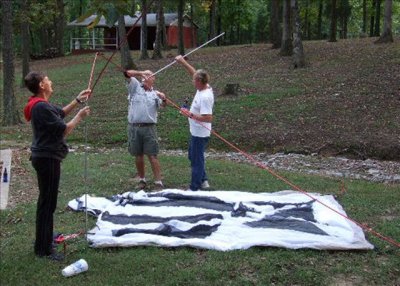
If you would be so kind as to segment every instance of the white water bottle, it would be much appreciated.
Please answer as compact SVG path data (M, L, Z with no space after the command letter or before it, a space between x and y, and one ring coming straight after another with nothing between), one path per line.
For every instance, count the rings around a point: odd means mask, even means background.
M62 270L62 275L66 277L72 276L88 270L88 263L83 259L81 259L66 267Z

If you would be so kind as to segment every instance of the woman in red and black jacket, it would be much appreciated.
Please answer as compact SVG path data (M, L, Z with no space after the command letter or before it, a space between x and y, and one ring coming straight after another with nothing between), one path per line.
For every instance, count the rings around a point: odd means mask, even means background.
M46 75L40 72L30 72L25 78L25 86L33 93L24 109L24 113L26 120L31 122L33 133L33 138L31 148L31 158L32 164L37 174L39 190L39 196L37 205L36 224L36 235L34 251L37 256L43 257L47 257L54 260L63 260L63 255L54 251L52 246L53 238L53 215L56 208L61 168L61 161L65 158L68 153L68 148L66 144L65 137L76 127L78 123L90 113L90 108L86 106L79 110L73 119L67 123L64 122L64 117L73 111L77 105L86 101L91 92L89 89L81 91L77 97L69 104L65 107L61 108L49 102L49 100L53 94L52 83Z

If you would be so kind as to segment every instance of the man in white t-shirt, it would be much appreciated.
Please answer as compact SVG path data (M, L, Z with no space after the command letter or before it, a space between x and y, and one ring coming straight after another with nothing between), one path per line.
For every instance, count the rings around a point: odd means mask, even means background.
M209 74L203 70L196 70L185 60L183 56L178 56L174 59L183 66L189 73L192 76L193 84L197 90L191 105L190 110L186 108L181 108L181 113L189 118L189 122L191 137L188 153L188 156L191 163L191 179L190 190L195 191L209 188L208 178L205 169L205 158L204 153L207 147L211 132L213 116L214 95L211 87L209 84Z

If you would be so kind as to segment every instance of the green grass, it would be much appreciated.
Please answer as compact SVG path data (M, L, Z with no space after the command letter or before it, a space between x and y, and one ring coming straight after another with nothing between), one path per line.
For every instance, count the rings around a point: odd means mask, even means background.
M400 249L372 235L366 236L378 249L369 251L339 251L293 250L278 248L256 247L250 249L225 252L187 248L161 248L149 246L144 247L94 249L89 247L82 237L68 242L66 261L59 263L37 258L33 254L33 244L35 228L35 201L1 212L1 285L213 285L320 285L339 284L345 282L355 285L394 285L399 283ZM87 192L97 196L109 196L132 189L134 185L131 179L135 173L133 160L124 149L106 149L88 154L88 176L86 185L84 177L84 153L71 153L63 163L62 175L58 205L55 215L55 230L66 234L73 233L85 228L85 218L83 213L77 213L66 210L66 206L69 201ZM345 181L347 193L340 195L341 180L290 173L281 173L285 177L308 192L315 192L338 195L339 200L350 217L363 223L367 223L377 231L395 239L400 237L399 219L400 209L398 202L400 198L399 186L348 180ZM251 165L234 163L226 160L207 160L207 166L213 187L217 189L259 192L271 192L289 189L287 185L271 176L268 172ZM187 185L189 178L189 165L186 157L160 156L165 184L170 187L181 187ZM66 278L61 275L61 270L67 265L81 258L87 259L89 266L89 271L74 277ZM89 229L95 225L95 219L89 216ZM31 173L32 168L26 160L23 166Z
M386 62L398 63L398 42L381 50L366 40L360 43L345 41L332 45L322 42L305 42L310 67L302 70L288 70L290 58L281 58L266 45L254 45L247 47L204 48L189 59L196 65L210 70L216 97L214 129L222 136L246 151L264 150L275 151L289 150L301 151L298 138L285 142L279 141L283 134L293 134L299 130L305 134L303 145L321 145L320 138L325 142L330 142L340 150L376 138L379 144L390 147L399 128L398 109L389 98L371 98L383 89L389 95L394 93L391 85L370 90L370 76L382 75ZM68 243L66 261L60 264L37 258L33 255L33 243L35 228L35 202L19 204L13 209L0 212L1 225L0 234L0 283L4 285L254 285L400 285L400 249L368 233L368 240L376 246L376 251L322 251L256 247L242 251L221 252L188 248L172 248L144 247L93 249L81 238ZM86 184L84 177L84 157L82 153L71 153L64 162L57 210L55 216L56 230L68 234L85 228L85 215L64 210L68 201L86 193L107 197L133 188L134 162L125 149L126 139L127 93L121 73L111 64L96 86L90 102L92 113L68 138L68 143L74 147L83 146L86 132L91 151L88 156L88 178ZM400 237L400 186L345 179L347 193L340 195L341 180L283 172L283 176L307 191L338 195L338 199L349 216L381 233L398 241ZM258 192L272 192L290 188L266 172L251 165L234 163L224 160L208 160L207 164L212 185L216 189ZM52 80L55 92L51 102L63 105L71 101L88 83L93 54L32 62L31 70L45 70ZM187 149L188 123L174 108L168 107L160 112L158 130L162 149ZM186 97L192 97L194 92L189 78L183 69L174 66L157 76L156 86L180 106ZM170 187L185 187L189 181L189 161L184 157L172 157L160 156L165 184ZM31 129L29 124L1 128L2 147L26 148L31 138ZM66 279L60 275L63 267L80 258L85 258L89 264L89 272ZM156 61L138 61L139 68L155 71L171 62L171 57ZM239 83L242 90L239 96L221 96L225 83ZM331 97L346 79L350 78L343 89L348 99L359 99L353 102ZM16 86L16 95L21 111L30 93ZM230 148L213 136L209 148L225 150ZM346 56L350 43L362 51L355 56ZM22 159L27 176L34 174L27 157ZM373 55L380 53L383 57L372 63L373 57L365 58L364 47ZM378 115L376 120L365 120L365 108ZM95 80L105 62L99 59L96 67ZM346 138L355 139L347 144L340 141L342 133ZM17 65L15 83L20 84L19 69ZM15 188L23 189L22 182L13 182ZM89 218L90 227L94 227L95 219ZM339 52L329 52L330 48L337 47ZM113 61L119 63L118 54ZM376 65L382 70L374 71ZM324 130L331 131L321 135Z

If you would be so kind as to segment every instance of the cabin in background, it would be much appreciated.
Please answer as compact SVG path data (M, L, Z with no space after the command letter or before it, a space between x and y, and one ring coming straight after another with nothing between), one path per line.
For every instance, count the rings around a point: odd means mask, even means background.
M111 27L108 26L103 15L100 20L91 31L91 37L81 38L71 36L70 43L70 51L73 53L92 52L95 50L112 50L119 49L120 40L118 34L118 21ZM134 28L128 36L128 42L130 50L140 50L141 44L141 29L142 19L137 20L141 14L137 14L133 17L125 15L125 24L127 34L134 24ZM164 13L167 40L166 38L166 42L169 47L177 47L179 38L178 31L178 17L177 13ZM184 33L184 48L191 48L196 47L197 43L197 32L198 26L193 22L189 16L184 15L184 21L183 25ZM152 50L156 36L157 14L151 13L147 15L147 49ZM80 22L74 20L66 25L71 28L86 28L95 21L97 15L92 15Z

